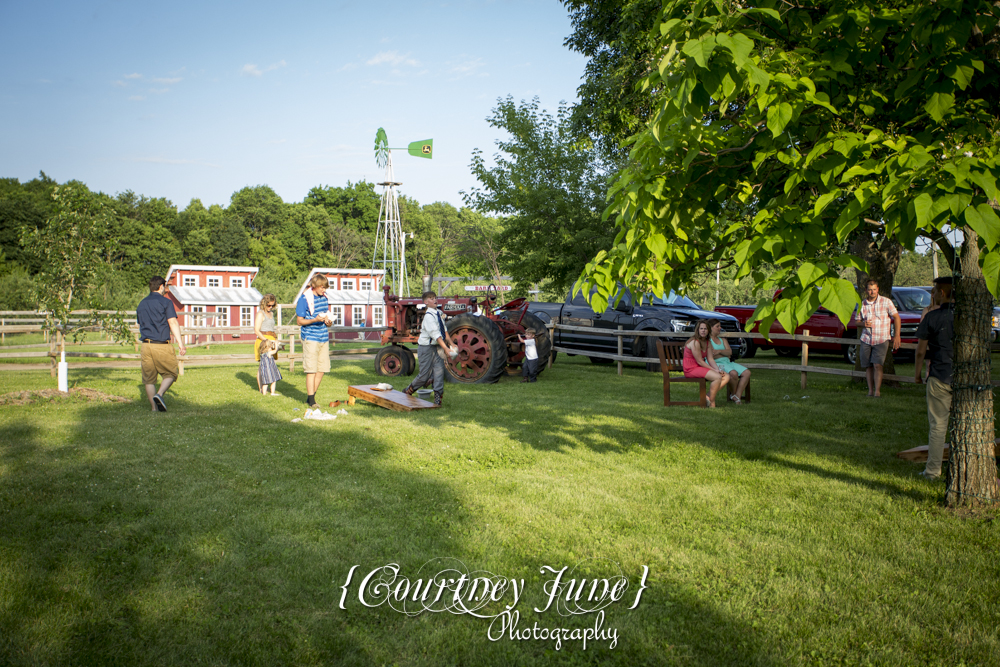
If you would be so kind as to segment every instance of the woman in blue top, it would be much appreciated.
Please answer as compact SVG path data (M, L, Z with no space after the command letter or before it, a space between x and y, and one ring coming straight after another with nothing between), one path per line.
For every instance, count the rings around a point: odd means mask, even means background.
M733 351L727 340L721 337L722 326L720 321L714 318L707 321L710 327L710 340L716 364L721 371L730 375L729 387L735 387L734 392L729 399L740 405L745 389L750 381L751 371L745 367L732 361Z

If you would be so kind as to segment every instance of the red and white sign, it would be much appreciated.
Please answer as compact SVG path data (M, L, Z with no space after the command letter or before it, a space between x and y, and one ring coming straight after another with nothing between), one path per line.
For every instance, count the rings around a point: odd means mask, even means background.
M490 286L482 286L476 285L474 286L465 286L463 290L468 291L484 292L488 290ZM507 285L503 286L492 286L498 291L511 291L512 287Z

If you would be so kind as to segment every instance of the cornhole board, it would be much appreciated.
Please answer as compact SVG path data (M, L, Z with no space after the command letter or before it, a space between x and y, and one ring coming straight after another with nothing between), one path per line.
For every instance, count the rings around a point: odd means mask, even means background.
M897 453L897 457L902 459L919 462L923 462L927 461L928 455L928 446L924 445L903 451ZM948 460L950 453L950 446L946 442L943 449L943 460ZM995 439L995 447L1000 444L1000 439Z
M348 387L348 394L358 399L366 401L387 409L406 412L424 409L435 409L439 407L431 402L413 396L409 396L398 390L379 391L374 388L378 385L358 385Z

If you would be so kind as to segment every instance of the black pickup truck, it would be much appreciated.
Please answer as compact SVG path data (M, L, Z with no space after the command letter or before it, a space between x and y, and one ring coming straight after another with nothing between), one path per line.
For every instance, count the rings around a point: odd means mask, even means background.
M622 326L624 331L661 331L668 340L671 333L691 332L699 319L715 318L720 321L725 332L741 332L739 321L731 315L703 310L689 298L671 293L663 297L648 295L638 304L628 289L623 289L619 303L600 313L595 313L582 293L573 298L572 291L567 295L565 303L532 302L527 309L546 323L551 322L568 326L592 328L596 332L617 331L618 326ZM553 333L553 345L586 356L588 352L617 353L617 337L573 331L561 331L557 329ZM624 336L623 341L623 354L638 357L656 357L652 336ZM747 340L732 337L729 341L737 359L744 352ZM591 356L593 363L610 363L610 361Z

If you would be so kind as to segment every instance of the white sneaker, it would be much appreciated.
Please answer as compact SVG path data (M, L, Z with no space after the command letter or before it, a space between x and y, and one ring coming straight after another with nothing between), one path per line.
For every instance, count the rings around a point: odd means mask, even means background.
M347 415L348 413L345 409L341 409L337 411L338 416L339 415Z

